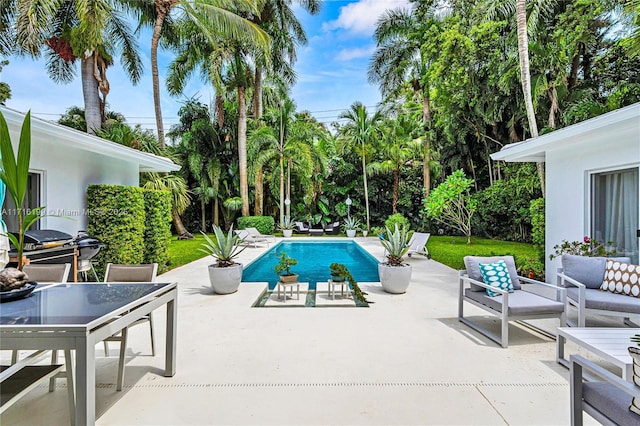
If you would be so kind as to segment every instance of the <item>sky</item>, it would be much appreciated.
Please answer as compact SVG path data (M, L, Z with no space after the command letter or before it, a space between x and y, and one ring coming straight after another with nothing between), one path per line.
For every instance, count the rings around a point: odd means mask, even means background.
M372 37L377 19L388 9L409 8L409 0L324 0L319 15L312 16L299 7L293 7L307 34L309 43L299 48L295 68L297 75L297 83L292 89L292 97L296 103L298 111L307 110L320 121L328 124L337 119L338 115L357 100L373 110L380 99L378 88L367 82L367 69L370 58L375 49L375 42ZM83 106L81 82L77 65L77 77L69 84L57 84L47 76L44 59L35 60L30 58L8 57L9 65L3 68L0 79L11 86L12 95L5 106L21 111L31 110L34 116L55 121L71 106ZM107 98L108 109L122 113L131 125L139 124L146 128L155 128L155 124L149 53L151 37L150 30L141 33L138 39L145 70L141 80L135 87L126 76L118 61L106 71L111 90ZM161 105L166 129L178 122L177 113L183 101L194 96L208 105L215 96L211 87L196 76L189 81L182 96L172 98L164 88L164 79L168 65L173 57L171 52L160 50L159 55L159 65L161 77Z

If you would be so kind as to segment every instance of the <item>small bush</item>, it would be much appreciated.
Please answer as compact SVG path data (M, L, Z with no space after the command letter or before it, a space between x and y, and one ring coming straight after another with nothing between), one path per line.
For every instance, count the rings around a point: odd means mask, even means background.
M143 193L145 206L145 223L144 240L145 244L144 263L158 263L160 271L163 272L168 260L168 254L167 250L170 243L171 235L171 193L168 191L153 190L145 189Z
M545 198L539 198L531 201L530 204L530 213L532 229L532 239L534 246L538 252L538 259L543 262L545 255Z
M87 232L100 240L104 245L103 249L92 261L99 275L104 274L106 263L135 264L143 263L145 252L145 243L144 239L145 225L145 205L143 193L143 189L139 187L116 185L89 185L87 192L87 208L90 213L88 217Z
M239 217L237 221L238 225L238 229L244 229L248 227L255 227L261 234L270 235L274 233L275 225L274 218L270 216L246 216L242 217Z
M405 225L408 229L410 225L408 220L400 213L396 213L389 216L385 222L386 227L393 231L395 228L396 223L400 231Z

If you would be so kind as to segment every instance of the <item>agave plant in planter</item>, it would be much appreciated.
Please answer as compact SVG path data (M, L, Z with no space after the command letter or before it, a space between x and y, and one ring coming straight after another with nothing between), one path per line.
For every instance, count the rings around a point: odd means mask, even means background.
M344 222L344 229L348 237L353 238L361 225L361 223L357 218L353 217L348 217Z
M239 237L233 233L233 226L226 235L220 227L213 225L214 237L212 238L203 233L204 238L206 242L202 244L200 250L216 259L216 263L209 265L209 275L211 287L216 294L228 294L236 292L241 282L242 277L243 265L234 261L234 258L240 254L246 247L241 247Z
M295 219L290 216L284 216L283 221L278 227L282 232L284 237L287 238L291 237L295 226Z
M404 225L401 230L396 223L393 233L387 226L385 238L381 239L381 243L385 249L387 261L379 263L378 269L381 283L383 288L386 292L396 294L405 293L410 283L412 270L411 265L403 262L403 257L409 249L409 243L412 233Z

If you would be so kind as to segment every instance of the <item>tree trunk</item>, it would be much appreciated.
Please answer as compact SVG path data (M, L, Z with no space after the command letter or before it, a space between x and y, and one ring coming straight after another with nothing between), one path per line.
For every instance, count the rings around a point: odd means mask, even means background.
M533 138L538 138L538 131L536 119L532 101L529 64L528 47L528 40L526 24L526 0L517 0L516 7L516 11L519 55L520 65L521 80L523 92L530 133ZM543 197L545 196L545 186L544 163L537 163L537 169Z
M180 217L176 212L172 212L172 217L174 226L178 235L178 239L192 239L194 238L192 234L187 231Z
M239 85L237 90L238 94L238 155L239 161L240 195L242 199L242 216L249 216L249 199L248 186L247 163L247 117L245 93L245 86Z
M392 213L397 213L397 204L399 196L399 188L400 174L400 170L399 168L395 170L394 171L394 177L393 192L392 209Z
M215 107L217 122L219 128L222 129L224 125L224 104L222 96L220 94L216 93L215 102Z
M204 197L200 199L201 203L201 228L202 232L206 232L206 211L205 213L206 208L206 204L204 198Z
M219 226L219 200L217 196L214 201L213 210L213 220L215 225L218 226Z
M254 212L255 216L259 216L263 215L263 199L264 195L263 194L264 180L262 166L258 166L256 170L255 183L255 191Z
M100 98L98 86L98 82L95 78L94 73L94 52L90 56L81 58L81 69L83 96L85 109L85 118L87 126L87 133L95 135L96 134L96 130L101 128Z
M288 158L287 167L287 178L286 195L286 199L290 200L289 201L289 204L285 203L285 215L290 217L291 215L290 211L291 193L291 179L290 179L292 164L292 158L290 157Z
M280 155L279 161L280 163L280 202L279 206L280 214L280 224L284 224L284 189L285 185L284 170L284 156L282 150L282 142L281 140Z
M253 98L253 115L254 119L260 119L263 114L262 91L262 76L263 70L261 66L256 65L255 72L255 76Z
M367 224L366 230L368 231L370 228L370 217L369 208L368 191L366 171L366 165L364 144L363 142L362 151L362 162L363 174L364 194L365 198L366 218L366 226Z
M151 68L154 104L156 122L159 145L162 150L164 147L164 134L162 114L160 100L160 92L157 54L158 46L161 32L165 18L170 11L171 5L167 5L160 1L155 1L156 11L156 18L152 37L150 54L151 58Z
M430 139L430 124L431 120L430 103L430 98L427 96L423 96L423 122L425 130L424 148L423 171L423 183L426 199L430 193L430 157L431 159L430 150L431 146Z
M548 124L550 128L555 129L556 125L555 117L559 107L558 106L557 89L553 83L548 93L551 102L551 106L549 112L549 117Z

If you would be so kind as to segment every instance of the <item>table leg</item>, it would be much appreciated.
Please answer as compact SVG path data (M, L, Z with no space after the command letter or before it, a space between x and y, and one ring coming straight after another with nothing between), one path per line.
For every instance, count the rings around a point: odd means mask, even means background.
M173 299L167 303L166 328L165 370L164 377L173 377L176 372L176 352L177 330L177 299Z
M84 336L77 339L76 362L76 424L79 426L91 426L95 424L95 344L91 336Z
M71 426L75 426L76 423L75 418L75 408L76 404L75 399L75 393L73 371L73 363L70 350L65 350L65 365L66 370L65 375L67 382L68 401L70 420Z
M556 341L556 352L557 354L556 359L557 363L558 363L567 367L569 366L569 362L565 359L564 354L564 349L566 340L564 336L563 336L558 333Z
M633 361L631 364L627 364L626 366L622 368L622 378L625 380L633 383L634 381L633 376L634 378L633 369Z

